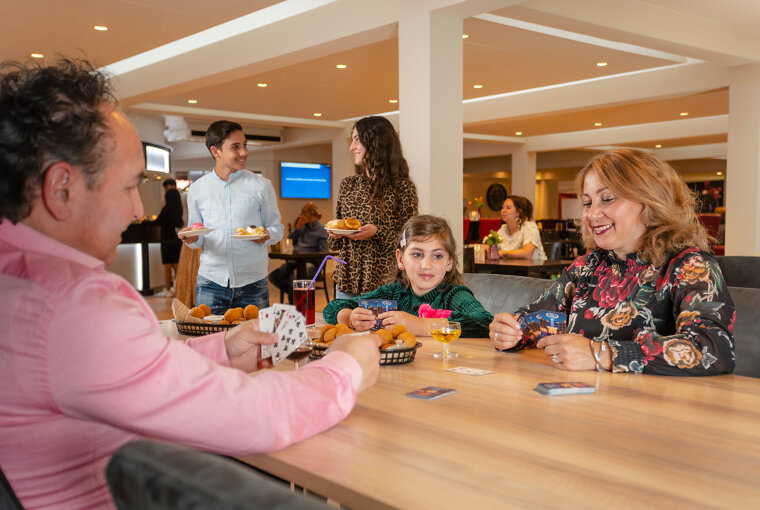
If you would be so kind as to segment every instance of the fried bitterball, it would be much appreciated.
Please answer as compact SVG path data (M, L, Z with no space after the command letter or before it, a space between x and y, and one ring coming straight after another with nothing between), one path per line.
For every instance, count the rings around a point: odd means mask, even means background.
M248 320L254 319L258 318L259 310L257 306L255 305L247 305L244 310L243 313L245 319Z

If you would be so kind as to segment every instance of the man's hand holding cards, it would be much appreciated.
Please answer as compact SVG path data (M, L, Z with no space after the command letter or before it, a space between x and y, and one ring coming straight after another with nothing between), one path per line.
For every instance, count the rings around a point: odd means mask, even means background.
M276 304L271 307L260 310L259 317L260 331L271 332L278 334L278 340L272 345L266 345L262 346L261 354L262 358L271 358L274 366L284 359L301 345L308 340L305 319L301 313L296 310L295 306L280 304Z

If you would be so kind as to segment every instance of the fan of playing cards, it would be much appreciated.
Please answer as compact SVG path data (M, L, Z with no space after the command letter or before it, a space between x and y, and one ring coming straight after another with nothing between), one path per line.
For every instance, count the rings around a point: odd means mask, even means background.
M304 316L292 305L277 304L259 311L259 326L261 331L278 334L278 339L275 344L262 346L261 353L262 358L271 358L273 365L276 365L289 356L296 362L296 370L298 360L305 358L311 350L310 340L308 336Z

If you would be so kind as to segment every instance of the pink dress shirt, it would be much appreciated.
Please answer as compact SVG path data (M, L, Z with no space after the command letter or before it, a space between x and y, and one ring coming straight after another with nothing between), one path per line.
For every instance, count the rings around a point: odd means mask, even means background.
M268 372L252 377L229 366L221 333L193 339L185 343L162 336L157 319L142 297L122 277L104 271L104 263L25 226L4 221L0 225L0 410L0 465L25 508L114 508L103 472L113 452L127 442L143 435L230 455L241 455L276 450L325 430L344 418L353 407L361 373L360 365L346 353L336 352L295 372Z

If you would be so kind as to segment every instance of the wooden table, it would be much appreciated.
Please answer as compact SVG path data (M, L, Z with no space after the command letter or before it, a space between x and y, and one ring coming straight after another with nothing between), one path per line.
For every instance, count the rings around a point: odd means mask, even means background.
M245 462L353 508L602 508L756 508L760 499L760 380L736 376L678 378L646 375L559 371L538 349L519 353L497 353L484 339L459 339L450 347L464 356L447 363L495 371L477 378L443 371L444 364L430 355L441 348L433 339L422 338L423 345L412 364L382 367L378 383L360 396L354 411L343 421L324 433L275 453L242 458ZM549 381L583 381L598 386L595 394L545 397L532 390L537 383ZM430 385L457 388L458 394L431 401L408 398L404 393Z
M531 273L540 273L545 276L562 272L566 268L574 261L572 260L547 260L541 263L537 263L528 259L490 259L486 258L485 261L478 261L474 262L474 272L487 273L494 273L527 276Z
M318 267L327 255L337 256L338 252L316 252L294 251L289 253L281 252L269 252L269 258L295 262L296 266L296 279L309 279L312 277L307 274L307 263L311 263Z

